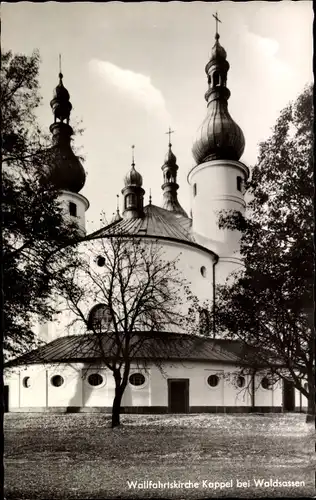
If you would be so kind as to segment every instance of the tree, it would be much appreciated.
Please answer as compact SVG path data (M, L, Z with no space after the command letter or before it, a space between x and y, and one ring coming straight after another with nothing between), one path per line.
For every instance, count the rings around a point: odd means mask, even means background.
M191 335L174 335L184 331L186 324L186 316L181 299L181 289L186 285L177 267L177 259L171 261L167 259L158 243L149 240L143 241L136 237L118 236L113 238L93 240L83 243L78 247L77 262L65 269L59 263L59 258L53 259L47 264L61 296L65 299L67 309L71 310L74 316L71 326L80 325L76 332L81 333L79 349L83 346L89 346L89 352L96 352L96 357L112 372L115 382L115 393L112 410L112 428L120 426L121 401L129 379L131 363L141 358L142 368L146 367L146 360L153 361L163 370L162 364L159 360L175 355L178 349L194 349Z
M3 299L3 315L4 351L10 356L17 355L34 345L36 338L33 328L36 320L44 321L50 319L54 309L50 299L53 290L43 267L44 258L55 248L77 238L77 228L75 224L66 223L58 199L58 193L53 185L43 182L43 172L50 168L52 159L47 154L48 142L37 123L36 111L40 103L38 76L40 59L36 51L29 57L8 51L2 53L1 80L1 92L2 144L1 148L3 169L2 176L2 193ZM68 246L68 258L73 251Z
M244 262L244 270L236 275L233 284L218 287L215 314L218 329L224 334L237 339L250 349L247 362L266 366L274 377L291 380L296 388L308 399L308 415L315 416L315 363L313 311L314 306L313 287L314 276L313 215L313 198L314 194L313 169L313 90L309 85L294 103L290 103L281 113L270 138L261 144L258 162L254 168L247 189L251 199L245 217L235 212L220 214L219 226L241 231L241 252Z

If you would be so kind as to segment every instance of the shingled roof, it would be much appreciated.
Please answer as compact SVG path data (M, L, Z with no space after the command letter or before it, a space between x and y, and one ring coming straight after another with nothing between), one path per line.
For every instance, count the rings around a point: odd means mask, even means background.
M192 220L185 216L162 208L149 203L144 209L144 217L131 219L123 219L116 221L97 231L90 235L91 238L104 236L125 235L148 236L167 238L179 240L194 243L195 241L191 231Z
M140 345L133 357L134 360L160 360L207 361L237 364L242 361L243 347L239 342L216 339L206 338L200 336L162 332L158 333L148 332L139 332L133 336L133 345ZM102 349L96 335L81 335L61 337L39 348L6 363L5 367L11 367L28 364L83 361L96 361L102 359L102 350L108 355L109 359L113 356L113 346L112 337L107 332L102 339Z

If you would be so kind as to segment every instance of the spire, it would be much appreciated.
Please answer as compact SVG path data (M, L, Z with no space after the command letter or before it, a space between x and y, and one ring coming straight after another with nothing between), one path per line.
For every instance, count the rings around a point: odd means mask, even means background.
M85 183L85 171L79 159L74 153L71 147L71 137L73 134L73 129L69 124L70 114L72 107L68 90L63 86L63 75L61 72L61 55L59 55L59 82L53 93L53 98L50 103L54 117L54 123L49 127L52 134L52 147L49 152L49 169L45 178L59 190L64 190L77 193L81 190Z
M231 117L228 111L228 100L230 96L230 91L226 86L229 67L226 51L219 42L218 23L221 22L216 12L214 16L216 23L215 42L213 46L210 59L205 68L208 84L208 89L205 95L207 103L207 115L198 131L196 140L193 145L192 152L196 163L200 164L213 159L224 159L239 160L244 150L245 142L242 130L240 128Z
M116 213L113 213L112 221L110 222L117 222L121 220L122 218L120 214L119 207L119 196L118 194L116 195L117 199L117 206Z
M54 88L53 98L50 103L54 116L54 123L56 123L58 119L62 123L65 119L68 126L69 124L70 113L72 108L72 104L70 102L70 96L68 90L64 87L63 82L63 75L61 71L61 54L59 54L59 82L55 89Z
M188 216L179 203L177 196L177 191L179 187L177 183L177 172L179 167L176 162L178 160L172 151L171 134L175 132L169 127L169 131L165 133L169 135L168 153L167 152L163 166L161 167L163 172L163 178L164 182L162 186L163 194L163 201L162 208L163 208L172 212L180 214L186 217Z
M125 177L124 180L125 187L122 189L122 193L124 196L124 203L123 218L134 218L143 217L143 199L145 191L142 187L143 180L141 174L138 173L135 168L135 162L134 151L135 147L133 144L132 149L132 162L131 167L132 167Z

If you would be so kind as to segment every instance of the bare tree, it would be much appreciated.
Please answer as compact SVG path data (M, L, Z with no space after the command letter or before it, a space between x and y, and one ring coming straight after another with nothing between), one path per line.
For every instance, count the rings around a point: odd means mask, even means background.
M188 335L174 335L185 331L189 320L186 312L189 307L187 303L183 304L184 295L181 291L187 284L177 268L177 259L169 260L157 241L122 236L86 241L78 248L77 263L72 263L66 268L58 269L58 258L49 267L59 293L64 297L68 308L75 314L72 326L79 323L81 336L80 344L88 349L112 372L115 382L115 393L112 411L112 427L120 426L121 401L129 379L131 363L138 358L153 360L162 367L161 360L175 355L179 345L183 348L188 338L187 349L192 348L192 338ZM177 338L177 342L172 342L172 338Z

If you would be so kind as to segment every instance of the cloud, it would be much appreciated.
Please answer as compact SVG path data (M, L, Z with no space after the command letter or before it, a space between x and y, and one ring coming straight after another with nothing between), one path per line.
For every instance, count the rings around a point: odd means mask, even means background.
M165 100L160 90L153 85L149 76L134 72L128 69L121 68L109 62L96 59L92 59L90 62L91 69L98 74L114 87L120 91L126 94L138 104L144 108L150 113L154 113L164 120L169 120L170 116L166 108Z

